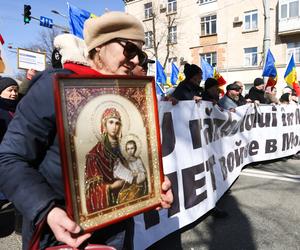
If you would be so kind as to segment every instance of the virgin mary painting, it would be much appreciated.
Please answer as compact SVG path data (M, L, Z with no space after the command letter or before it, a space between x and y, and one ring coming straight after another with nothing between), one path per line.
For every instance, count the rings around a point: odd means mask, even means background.
M120 163L124 166L128 165L120 150L120 141L122 125L122 120L120 114L116 108L107 108L103 113L101 119L101 130L102 134L100 139L96 145L86 154L85 179L85 184L86 204L88 213L92 213L117 204L117 200L118 194L125 181L114 176L114 166Z

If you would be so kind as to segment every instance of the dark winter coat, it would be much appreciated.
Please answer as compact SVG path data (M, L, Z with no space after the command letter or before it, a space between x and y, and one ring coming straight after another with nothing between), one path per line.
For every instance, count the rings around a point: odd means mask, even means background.
M34 79L29 91L22 99L17 107L14 118L11 122L0 146L0 188L7 197L23 215L23 226L22 231L23 249L28 249L33 233L38 225L45 219L48 212L56 205L64 206L64 188L60 158L58 137L56 129L56 119L54 102L53 81L54 73L71 74L71 71L64 69L47 70ZM57 244L49 227L45 226L42 232L41 237L40 250L51 244ZM97 236L95 240L99 239L103 240L103 236ZM117 224L118 230L122 229L121 224ZM105 227L105 234L109 231Z
M263 90L259 90L255 87L253 87L249 90L249 94L245 97L251 99L253 101L258 100L260 103L265 104L266 102L266 100L264 96L264 92Z
M178 100L193 100L193 97L196 96L201 96L203 91L203 90L201 87L191 83L189 81L185 80L184 80L177 86L175 90L172 94L172 97L176 98Z
M2 140L5 133L7 129L8 125L12 119L14 115L15 110L18 102L18 100L14 100L6 99L0 97L0 144Z

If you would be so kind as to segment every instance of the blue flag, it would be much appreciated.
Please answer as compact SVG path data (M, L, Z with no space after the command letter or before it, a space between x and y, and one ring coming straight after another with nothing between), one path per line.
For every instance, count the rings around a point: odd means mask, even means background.
M262 76L267 77L276 77L277 75L277 71L275 67L275 60L272 53L271 54L270 48L267 53L267 55L265 65L263 71Z
M202 71L203 73L202 78L204 81L208 78L213 78L214 70L213 68L205 59L201 58L201 65Z
M179 70L173 62L172 63L172 69L170 79L170 81L172 85L176 85L178 78L179 74Z
M156 87L157 94L164 95L164 92L160 84L162 84L162 85L166 83L167 79L167 77L162 66L158 60L156 62L156 81L157 89Z
M93 14L85 10L79 8L68 3L69 18L69 22L70 28L71 33L78 37L83 39L83 32L84 22L93 15Z

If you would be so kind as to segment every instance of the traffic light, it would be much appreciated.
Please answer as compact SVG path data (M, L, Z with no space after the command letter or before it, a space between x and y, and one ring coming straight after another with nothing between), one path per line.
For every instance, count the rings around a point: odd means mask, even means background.
M24 24L28 24L30 22L31 18L31 13L30 9L31 11L31 6L29 5L24 5Z

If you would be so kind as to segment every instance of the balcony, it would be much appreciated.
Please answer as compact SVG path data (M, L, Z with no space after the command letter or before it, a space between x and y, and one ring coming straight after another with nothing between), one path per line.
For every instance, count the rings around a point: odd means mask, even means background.
M289 18L279 19L278 30L278 34L282 36L283 35L290 35L298 33L300 33L300 16L295 17Z

